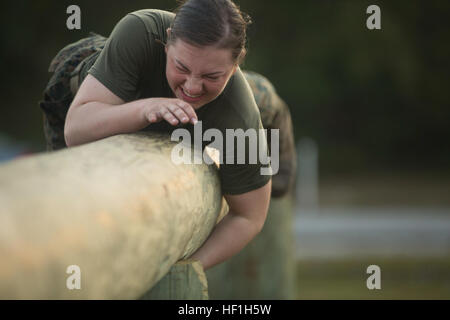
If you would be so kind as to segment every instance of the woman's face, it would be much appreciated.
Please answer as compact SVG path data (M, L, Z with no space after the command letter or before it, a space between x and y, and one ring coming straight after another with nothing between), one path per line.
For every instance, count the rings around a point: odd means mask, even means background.
M237 69L237 65L233 63L230 49L218 49L210 46L202 47L197 47L189 44L177 38L174 43L166 46L167 61L166 68L166 76L169 84L176 97L190 104L194 109L198 109L216 98L221 94L230 78Z

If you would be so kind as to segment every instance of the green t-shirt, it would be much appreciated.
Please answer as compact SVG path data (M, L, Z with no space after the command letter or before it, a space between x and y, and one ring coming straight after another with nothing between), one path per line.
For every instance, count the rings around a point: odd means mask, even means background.
M130 13L120 20L113 30L102 51L96 58L88 72L115 94L126 102L151 97L174 97L167 81L165 72L166 62L166 55L163 43L166 43L166 30L170 25L175 15L173 13L160 10L147 9ZM202 122L203 132L211 128L219 129L223 136L224 153L228 150L226 140L226 129L253 129L257 131L262 128L260 114L251 90L242 72L238 70L230 79L223 92L213 101L196 110L198 120ZM234 164L226 163L221 164L219 171L223 194L241 194L262 187L270 180L271 175L262 175L260 169L268 166L263 164L258 156L256 164L249 164L248 152L250 147L246 138L246 164L237 164L237 152L235 158ZM181 124L173 127L164 120L158 123L149 125L147 129L152 130L163 130L169 132L180 127L188 129L193 134L193 126L189 124ZM258 147L260 143L267 149L267 143L265 138L260 142L257 134ZM234 152L238 145L234 142Z

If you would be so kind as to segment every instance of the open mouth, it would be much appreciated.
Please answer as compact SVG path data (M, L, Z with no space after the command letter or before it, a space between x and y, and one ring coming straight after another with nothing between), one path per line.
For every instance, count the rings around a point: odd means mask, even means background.
M196 95L191 95L186 92L182 87L179 88L182 90L180 90L183 97L183 101L184 100L191 102L194 102L200 100L203 95L204 94Z

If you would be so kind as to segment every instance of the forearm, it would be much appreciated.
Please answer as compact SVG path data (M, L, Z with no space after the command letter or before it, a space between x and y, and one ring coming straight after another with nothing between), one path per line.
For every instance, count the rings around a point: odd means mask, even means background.
M133 132L137 131L148 125L142 110L142 100L135 101L119 105L113 105L97 102L89 102L69 110L66 120L64 132L67 146L77 145L100 139L117 134Z
M259 233L262 228L262 224L251 220L245 217L234 214L230 211L217 225L207 240L191 257L193 259L199 260L205 270L226 260L241 250Z

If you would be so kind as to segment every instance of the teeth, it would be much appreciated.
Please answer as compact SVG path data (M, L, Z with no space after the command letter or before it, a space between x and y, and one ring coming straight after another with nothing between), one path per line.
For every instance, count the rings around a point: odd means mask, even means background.
M189 94L183 89L182 89L184 94L185 94L189 97L193 98L197 98L198 97L202 95L196 95L194 96Z

